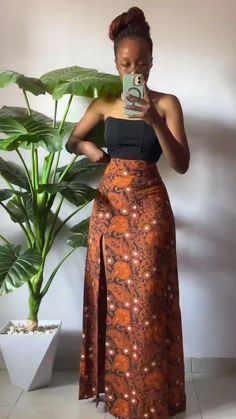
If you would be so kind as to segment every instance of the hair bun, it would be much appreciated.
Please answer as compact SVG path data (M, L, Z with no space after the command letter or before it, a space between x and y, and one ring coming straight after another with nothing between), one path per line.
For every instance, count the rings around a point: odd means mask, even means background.
M118 34L124 29L128 27L135 26L139 26L143 31L148 33L148 35L150 31L150 27L146 20L144 13L140 8L136 7L131 7L128 11L121 14L114 18L109 27L109 38L113 41L114 41Z

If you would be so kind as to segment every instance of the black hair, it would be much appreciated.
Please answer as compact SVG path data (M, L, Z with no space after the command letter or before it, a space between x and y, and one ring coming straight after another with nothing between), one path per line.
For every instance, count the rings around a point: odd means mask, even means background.
M144 38L147 43L152 55L153 44L152 40L150 36L150 27L147 21L143 12L140 8L136 7L131 7L128 11L121 14L114 18L109 27L109 38L114 41L114 53L116 57L117 51L120 41L126 37L132 39L140 38Z

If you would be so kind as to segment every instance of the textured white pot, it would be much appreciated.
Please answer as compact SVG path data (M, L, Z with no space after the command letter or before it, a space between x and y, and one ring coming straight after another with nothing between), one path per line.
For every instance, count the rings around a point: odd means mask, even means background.
M57 325L57 327L53 333L47 335L45 334L37 334L33 335L25 334L11 334L13 335L4 334L11 324L15 325L19 323L26 325L26 320L9 320L0 330L0 347L12 384L24 390L28 391L48 385L50 381L52 373L59 337L62 322L59 320L39 320L39 326L52 325Z

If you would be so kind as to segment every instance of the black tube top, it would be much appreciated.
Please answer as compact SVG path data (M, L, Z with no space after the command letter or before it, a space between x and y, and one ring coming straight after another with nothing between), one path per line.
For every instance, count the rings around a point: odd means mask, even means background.
M108 116L105 121L104 139L110 156L112 158L116 158L140 160L152 161L157 162L162 154L162 149L155 132L154 128L143 120L139 120L125 119Z

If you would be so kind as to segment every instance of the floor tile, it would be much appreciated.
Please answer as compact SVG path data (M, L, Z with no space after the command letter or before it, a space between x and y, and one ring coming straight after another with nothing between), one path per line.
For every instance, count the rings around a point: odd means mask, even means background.
M54 371L51 381L48 387L43 388L31 391L24 391L11 384L6 370L0 371L0 419L43 419L85 419L114 419L114 417L107 412L105 416L105 403L101 401L96 409L96 403L93 398L82 400L78 400L79 387L79 377L77 371L71 371L58 370ZM236 419L236 377L232 374L223 375L211 373L206 374L202 373L191 373L189 372L185 374L185 383L187 402L186 411L175 415L172 419Z
M199 373L193 373L194 384L196 389L196 393L198 398L202 413L203 419L219 419L236 418L236 376L233 374L221 375L213 373L209 374Z
M0 406L14 406L17 401L22 393L23 393L23 390L11 384L8 374L6 370L0 370Z
M8 419L10 413L12 409L12 407L10 406L0 406L0 419Z

